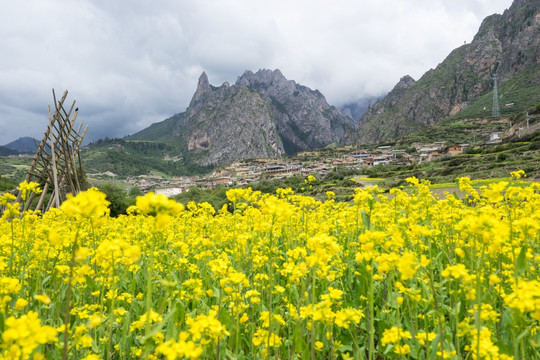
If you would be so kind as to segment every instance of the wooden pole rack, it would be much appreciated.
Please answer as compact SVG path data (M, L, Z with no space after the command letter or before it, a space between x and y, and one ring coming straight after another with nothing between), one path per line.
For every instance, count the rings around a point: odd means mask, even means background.
M49 104L49 124L40 143L36 142L37 150L24 180L38 182L43 191L37 202L33 201L34 193L31 193L23 210L33 209L45 212L54 207L58 207L67 198L67 194L71 193L75 195L87 187L80 157L80 148L88 128L86 125L81 133L82 122L76 130L75 125L78 114L78 108L75 108L75 101L70 105L68 112L64 106L69 91L65 90L62 96L58 101L53 88L54 111L51 115L51 108ZM19 190L17 201L21 200L22 194Z

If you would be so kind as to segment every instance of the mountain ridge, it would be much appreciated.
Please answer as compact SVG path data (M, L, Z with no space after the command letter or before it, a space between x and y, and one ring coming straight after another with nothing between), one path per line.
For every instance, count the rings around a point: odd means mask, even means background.
M492 73L497 72L501 84L540 61L540 37L538 33L540 26L540 1L515 0L511 6L502 15L494 14L485 18L471 44L465 44L455 49L434 69L430 69L419 79L402 91L396 88L401 82L385 97L371 105L359 122L356 144L364 144L395 140L404 135L438 123L446 117L457 114L477 98L492 91ZM531 104L515 104L522 110ZM535 84L540 83L540 78L534 78Z
M337 108L328 104L324 96L320 92L301 85L292 80L287 80L280 70L261 69L254 73L248 69L239 76L233 86L226 82L217 87L210 84L205 71L201 74L194 94L186 111L175 115L126 138L130 140L144 140L163 141L176 144L183 155L199 165L219 165L229 162L258 157L277 157L309 149L323 147L333 142L347 142L348 137L355 132L355 125L353 120L341 114Z
M19 153L35 153L37 149L36 144L35 146L34 138L26 136L25 137L21 137L7 144L3 145L4 148L10 149L15 151Z

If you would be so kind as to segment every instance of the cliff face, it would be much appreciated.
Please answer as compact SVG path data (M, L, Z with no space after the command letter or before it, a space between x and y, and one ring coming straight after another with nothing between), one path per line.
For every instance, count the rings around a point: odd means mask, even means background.
M306 149L323 147L333 142L344 142L348 132L354 128L354 124L352 120L342 115L337 108L329 105L323 95L317 90L312 90L284 77L279 70L260 70L256 73L247 70L242 76L238 78L235 85L239 87L245 86L258 93L269 105L279 134L283 142L284 149L287 154L295 153Z
M277 157L308 149L322 147L333 142L344 142L349 134L354 133L354 125L352 120L340 114L336 108L329 105L322 94L285 78L279 70L260 70L255 73L247 71L232 85L225 83L218 87L210 86L206 73L201 75L194 95L187 110L129 137L140 140L163 140L178 142L186 155L199 165L216 165L251 158Z
M182 119L177 125L171 135L186 144L186 149L197 162L202 165L216 165L233 161L238 159L274 157L281 156L284 152L283 146L272 117L271 109L258 93L251 90L247 87L230 86L226 83L219 87L210 87L206 76L203 72L194 96Z
M361 118L356 140L358 144L373 143L391 140L426 126L435 124L444 118L457 113L475 98L492 90L492 72L497 72L500 84L540 61L540 0L517 0L501 15L496 14L488 17L483 21L478 32L472 42L456 49L435 69L429 70L416 82L409 77L403 77L396 86L382 101L378 101L370 107L365 115Z

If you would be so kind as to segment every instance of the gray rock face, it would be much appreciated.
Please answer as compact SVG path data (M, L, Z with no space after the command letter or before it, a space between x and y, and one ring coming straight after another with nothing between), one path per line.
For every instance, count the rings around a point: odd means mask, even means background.
M353 121L340 113L338 109L328 104L324 96L317 90L312 90L293 81L285 78L279 70L260 70L256 73L247 70L236 82L237 86L244 85L259 93L264 100L270 105L277 129L283 142L284 148L287 154L292 154L306 149L322 147L334 142L344 142L349 133L355 126Z
M285 154L291 154L308 149L322 147L334 142L346 142L355 129L352 119L342 115L335 107L328 105L324 97L319 91L310 89L284 77L279 70L260 70L255 73L247 71L232 85L225 83L218 87L211 86L204 71L199 79L198 86L187 110L132 136L131 139L148 140L171 140L183 145L186 156L199 165L217 165L252 158L278 157Z
M211 94L199 102L195 101L185 112L189 115L187 119L179 123L175 130L175 135L182 138L187 144L187 151L192 153L197 163L201 165L216 165L233 161L237 159L275 157L281 156L284 152L283 147L275 126L272 121L270 109L260 95L250 90L246 87L234 88L225 85L216 89L212 90ZM200 92L198 87L195 97Z
M427 125L432 125L464 108L468 102L492 90L492 74L496 69L500 83L502 83L530 66L540 62L540 0L515 0L511 7L501 15L496 14L488 17L483 21L478 32L471 43L462 46L452 51L446 59L434 69L428 71L417 81L404 77L384 99L373 104L360 120L356 140L358 144L373 143L392 140Z

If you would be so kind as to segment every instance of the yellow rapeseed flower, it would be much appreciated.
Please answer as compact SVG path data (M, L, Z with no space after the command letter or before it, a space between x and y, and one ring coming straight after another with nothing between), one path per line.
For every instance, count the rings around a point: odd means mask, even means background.
M178 341L170 340L163 342L156 348L156 352L163 355L168 360L172 360L184 358L193 359L199 359L202 354L203 350L201 346L196 345L192 340L188 340L189 334L185 332L181 332L179 336L180 338Z
M57 332L52 326L41 326L41 322L37 313L30 310L27 314L22 315L18 318L11 316L5 320L5 330L2 334L3 346L8 349L2 355L9 359L8 354L13 358L20 359L27 359L33 351L40 345L57 341Z
M29 192L32 192L36 194L40 194L42 191L39 187L39 183L33 182L28 183L25 179L24 181L20 183L17 189L17 190L21 191L21 200L26 201Z
M402 339L411 339L411 335L410 332L394 326L394 327L385 330L381 339L382 344L385 346L389 344L395 344L399 343Z
M184 209L183 205L169 198L163 194L157 194L150 192L143 196L139 196L136 200L136 206L139 211L143 214L154 216L161 214L167 214L171 216L176 216L181 213Z
M75 196L68 194L68 199L61 204L60 208L66 215L86 218L98 218L109 214L108 206L110 202L106 200L106 195L95 188L91 188L91 189L81 192Z
M15 308L18 310L22 310L27 306L28 302L28 301L22 298L18 298L16 301Z

